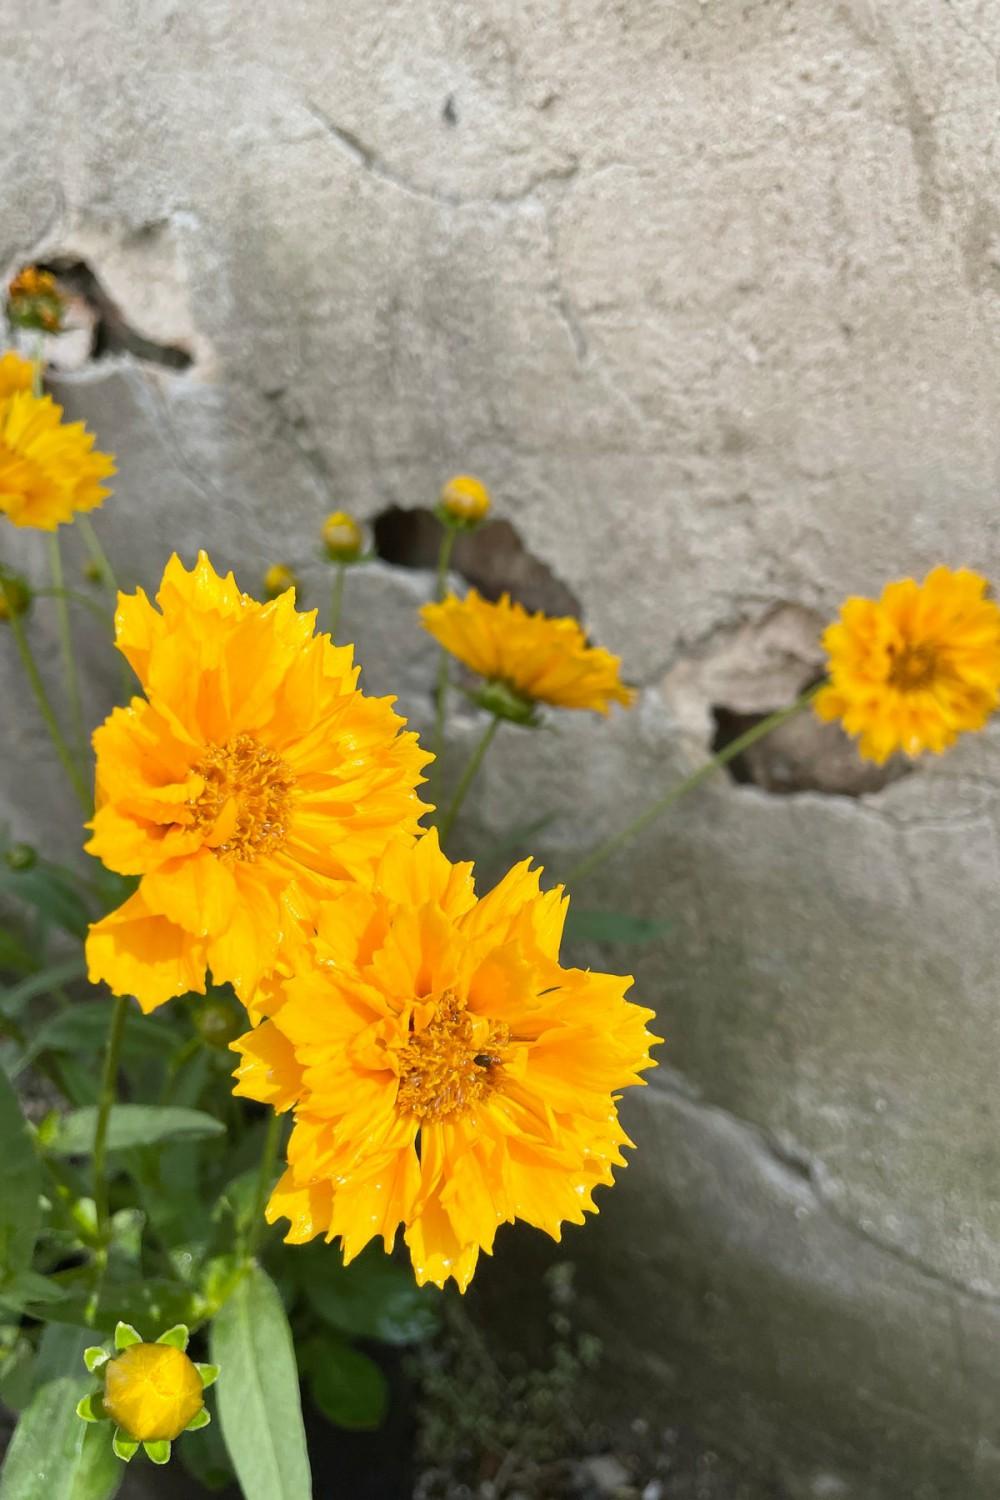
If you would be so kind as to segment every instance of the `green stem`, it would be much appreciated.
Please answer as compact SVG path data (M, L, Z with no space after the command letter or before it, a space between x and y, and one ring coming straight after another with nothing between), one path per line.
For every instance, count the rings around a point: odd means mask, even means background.
M447 700L449 681L449 656L442 646L439 651L438 671L435 692L435 720L432 747L434 758L432 776L436 782L440 776L442 755L445 741ZM435 601L440 603L444 599L447 588L447 575L458 531L453 526L445 526L438 559L435 588Z
M102 1281L107 1265L110 1234L109 1189L106 1166L108 1130L111 1110L116 1098L120 1055L129 1001L124 997L116 997L106 1043L95 1130L92 1161L93 1188L98 1246L94 1259L94 1284L87 1308L88 1322L92 1322L96 1314Z
M265 1223L264 1216L266 1205L272 1189L275 1166L282 1129L282 1117L274 1110L268 1121L266 1138L260 1164L253 1213L245 1239L245 1255L249 1261L256 1253Z
M77 513L76 522L84 539L85 544L93 562L101 574L102 580L112 595L113 600L117 600L118 586L117 581L111 565L101 545L95 529L85 513Z
M462 775L451 802L440 824L439 836L442 844L446 841L460 809L501 722L499 716L494 715L469 760Z
M331 638L335 641L339 627L342 609L346 568L342 562L336 568L331 601L331 619L330 632Z
M62 557L58 531L54 531L49 538L50 567L53 587L52 594L56 602L57 629L63 665L73 735L81 752L85 754L87 744L79 685L65 585Z
M819 690L821 683L810 688L791 704L767 716L732 741L695 771L672 788L624 828L609 838L571 868L564 878L567 884L581 879L686 795L706 781L718 770L805 709Z
M87 609L106 627L110 622L113 626L113 616L95 600L81 591L68 588L54 588L33 588L33 597L61 597L77 604Z
M49 733L54 747L85 813L89 816L92 808L92 801L80 771L64 739L54 712L50 703L26 636L20 616L17 611L17 602L9 591L5 590L9 606L9 622L19 655L38 707ZM0 578L0 588L5 586Z

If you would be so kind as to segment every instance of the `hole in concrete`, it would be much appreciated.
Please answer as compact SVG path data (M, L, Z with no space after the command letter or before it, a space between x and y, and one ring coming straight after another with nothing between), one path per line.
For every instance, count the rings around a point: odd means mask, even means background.
M127 353L140 360L173 370L186 370L193 364L193 357L189 351L177 345L159 343L146 337L130 326L86 261L55 258L43 267L53 273L70 299L71 320L75 300L83 316L79 319L89 327L91 344L89 358L96 360L123 353Z
M912 766L900 755L881 767L860 759L856 746L835 723L823 723L809 711L795 718L729 762L726 769L737 784L753 785L772 794L785 795L808 791L849 796L860 796L876 792L912 771ZM753 713L738 712L721 705L712 706L713 726L712 750L718 752L767 717L765 712Z
M555 616L583 617L579 600L553 573L549 567L526 549L514 526L505 519L485 522L476 532L458 537L452 556L452 569L491 601L507 592L527 609ZM376 554L386 561L399 566L426 569L436 568L441 539L441 524L428 508L407 509L395 505L374 518L373 527Z

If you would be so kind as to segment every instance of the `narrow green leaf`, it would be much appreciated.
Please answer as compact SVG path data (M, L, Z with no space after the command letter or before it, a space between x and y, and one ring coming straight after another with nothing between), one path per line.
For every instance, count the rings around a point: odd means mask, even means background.
M117 1492L123 1473L111 1453L108 1427L82 1423L76 1412L76 1404L87 1392L92 1382L80 1364L87 1336L83 1331L51 1326L43 1334L36 1369L36 1389L16 1428L0 1476L0 1500L110 1500Z
M6 987L0 993L0 1012L11 1017L16 1016L31 1000L85 976L86 966L81 959L73 959L54 964L28 976L14 985Z
M312 1488L302 1416L297 1368L288 1321L278 1291L263 1270L255 1266L248 1271L214 1320L211 1331L211 1357L224 1371L217 1388L220 1422L226 1446L246 1500L311 1500Z
M36 910L45 923L51 923L77 938L85 937L92 915L81 895L80 888L74 877L59 868L40 860L28 869L11 871L4 861L0 861L0 889Z
M41 1169L30 1132L10 1083L5 1074L0 1070L0 1229L0 1284L27 1268L31 1258L40 1224Z
M382 1371L370 1357L338 1340L328 1339L314 1341L309 1362L309 1388L315 1404L328 1420L338 1426L353 1430L373 1430L382 1425L388 1405L388 1387Z
M25 1052L23 1060L26 1064L44 1052L66 1052L77 1055L103 1051L115 1002L111 999L102 998L97 1000L76 1002L71 1008L53 1016L37 1030ZM138 1014L130 1017L123 1041L124 1053L133 1057L153 1056L162 1057L175 1046L175 1034L169 1026Z
M225 1129L223 1123L202 1112L184 1108L121 1104L113 1108L110 1114L108 1132L108 1150L121 1150L156 1144L169 1140L190 1140L222 1135ZM49 1149L60 1156L87 1155L92 1151L97 1115L96 1107L88 1106L69 1113L62 1118L54 1141Z
M68 1292L64 1300L43 1306L29 1305L26 1311L49 1322L90 1328L90 1337L112 1334L120 1318L137 1327L148 1340L153 1340L165 1325L181 1321L194 1328L204 1320L207 1310L205 1302L199 1293L164 1278L147 1278L105 1283L95 1313L91 1317L89 1287L71 1272L60 1276L59 1284Z
M65 1289L52 1280L29 1270L20 1272L0 1286L0 1304L7 1308L22 1311L30 1306L45 1307L51 1304L63 1301L67 1295Z

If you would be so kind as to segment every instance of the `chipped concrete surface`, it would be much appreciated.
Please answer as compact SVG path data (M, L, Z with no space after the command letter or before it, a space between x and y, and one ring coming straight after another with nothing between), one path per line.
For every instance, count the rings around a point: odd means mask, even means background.
M996 187L1000 11L978 0L583 0L525 3L250 6L245 0L61 2L51 14L8 0L0 75L0 262L82 252L140 335L190 348L195 364L180 375L122 356L62 377L58 393L121 457L117 492L98 522L121 578L151 582L170 548L206 545L249 586L278 555L304 571L309 602L322 602L327 582L314 554L318 518L336 502L369 514L429 502L449 471L481 472L526 542L583 602L588 626L646 690L635 714L532 738L506 729L483 786L480 820L490 837L552 809L543 852L556 868L704 752L713 702L752 712L808 659L802 625L829 617L843 593L945 562L999 569L1000 208ZM870 797L771 796L721 780L579 893L584 904L626 906L673 923L661 949L635 958L639 993L657 1006L672 1069L693 1095L685 1105L655 1082L636 1118L643 1149L584 1246L656 1390L697 1389L703 1421L800 1474L803 1494L899 1495L893 1461L914 1495L993 1496L1000 1380L983 1350L1000 1287L996 919L1000 737L995 732ZM351 580L346 617L372 681L424 719L433 668L410 624L428 579L380 564ZM77 839L71 806L54 813L35 719L12 698L0 784L21 836L47 825L65 852ZM720 1255L737 1286L724 1317L740 1358L724 1360L690 1307L702 1265ZM747 1131L798 1163L809 1228L787 1208L788 1173L755 1171L752 1206L739 1193ZM39 575L45 553L35 538L5 536L4 557ZM113 667L88 643L93 713L113 689ZM642 1298L614 1269L642 1251Z

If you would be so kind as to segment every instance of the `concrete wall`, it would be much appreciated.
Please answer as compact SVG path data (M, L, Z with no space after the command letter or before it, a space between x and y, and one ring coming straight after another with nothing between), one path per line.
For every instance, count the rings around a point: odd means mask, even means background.
M480 0L479 4L230 0L6 2L0 77L0 263L37 255L84 260L120 313L126 352L91 360L79 346L58 391L120 456L120 482L98 522L122 578L154 580L169 548L205 544L250 587L278 556L302 569L313 603L324 597L315 530L331 500L372 516L391 504L425 505L455 468L482 473L531 552L549 563L644 691L639 709L604 726L564 719L552 737L504 732L484 785L480 821L491 834L553 811L542 851L555 866L705 752L714 704L743 712L776 706L817 668L816 632L844 595L941 561L999 572L1000 214L996 178L1000 10L989 0ZM651 1405L690 1413L805 1496L993 1497L1000 1477L1000 1375L994 1354L1000 1292L1000 1031L996 952L1000 737L994 732L879 790L858 781L835 738L810 735L787 751L814 790L784 797L721 780L579 894L671 923L665 942L638 958L638 995L657 1006L668 1045L653 1085L627 1107L641 1150L595 1226L569 1244L588 1261L616 1358ZM426 717L431 662L410 623L427 578L381 564L352 579L347 618L375 688L398 691L419 722ZM77 840L70 805L55 820L34 720L13 700L0 779L22 836L46 821L66 849ZM42 547L6 531L3 555L38 572ZM95 709L112 681L95 642L89 650ZM153 345L187 350L189 369L165 367Z

